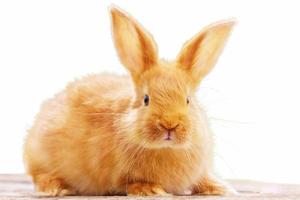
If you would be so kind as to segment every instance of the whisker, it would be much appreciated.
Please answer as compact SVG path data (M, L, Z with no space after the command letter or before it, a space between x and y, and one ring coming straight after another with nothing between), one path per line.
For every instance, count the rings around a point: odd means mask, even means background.
M223 157L224 156L219 155L221 154L215 153L215 155L221 159L225 164L228 168L230 170L231 174L235 175L235 171L233 169L229 164Z
M224 119L215 117L209 117L209 120L213 120L218 121L229 123L244 124L251 124L251 122L245 122L233 120Z

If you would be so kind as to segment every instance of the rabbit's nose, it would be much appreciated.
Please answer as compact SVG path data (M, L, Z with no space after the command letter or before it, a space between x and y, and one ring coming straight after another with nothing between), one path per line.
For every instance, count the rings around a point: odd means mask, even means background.
M179 125L180 124L177 124L169 126L165 124L161 123L159 123L159 126L164 129L169 133L175 130Z

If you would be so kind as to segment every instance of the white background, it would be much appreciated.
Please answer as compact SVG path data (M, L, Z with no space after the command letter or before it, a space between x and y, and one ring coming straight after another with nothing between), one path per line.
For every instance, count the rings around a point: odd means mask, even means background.
M300 104L300 54L300 15L298 1L264 1L260 0L242 1L191 0L177 1L138 1L128 0L124 1L94 0L0 0L0 173L23 173L22 156L22 142L27 128L29 128L41 102L62 89L68 81L86 74L104 71L125 72L118 60L111 38L108 8L112 2L126 10L139 20L154 36L160 48L160 56L172 60L179 51L183 42L191 37L207 24L225 18L235 17L239 21L216 67L203 83L199 91L199 99L207 109L216 138L216 167L220 175L226 178L251 179L277 182L300 183L300 144L300 128L299 124Z

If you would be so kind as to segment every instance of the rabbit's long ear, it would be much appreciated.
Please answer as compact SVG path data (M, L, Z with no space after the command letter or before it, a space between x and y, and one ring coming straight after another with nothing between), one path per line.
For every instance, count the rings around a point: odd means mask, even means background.
M184 45L180 53L177 58L178 67L179 67L185 70L191 78L193 86L196 87L199 83L208 73L212 69L215 64L217 59L219 56L230 33L234 24L234 21L223 21L211 25L207 27L201 32L195 36Z
M157 47L151 35L134 19L130 16L119 9L112 6L111 12L113 35L116 48L119 56L122 63L130 72L134 81L137 81L141 74L148 69L156 64L158 59L157 51Z

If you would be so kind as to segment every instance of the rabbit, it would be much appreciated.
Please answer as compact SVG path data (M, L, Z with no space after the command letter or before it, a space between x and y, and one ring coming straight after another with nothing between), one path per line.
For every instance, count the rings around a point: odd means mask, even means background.
M121 63L129 71L128 75L119 75L107 73L92 74L69 83L64 90L42 104L40 111L37 115L33 125L28 131L24 144L24 160L26 171L32 178L37 193L49 196L84 195L139 195L143 196L160 195L176 195L185 194L188 190L190 195L223 195L234 191L229 185L216 176L213 170L213 139L205 112L196 100L195 93L200 83L214 66L235 23L234 19L221 21L208 26L184 44L177 58L173 61L159 60L157 47L151 35L130 15L113 5L110 10L114 43Z

